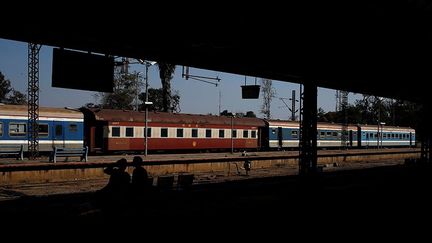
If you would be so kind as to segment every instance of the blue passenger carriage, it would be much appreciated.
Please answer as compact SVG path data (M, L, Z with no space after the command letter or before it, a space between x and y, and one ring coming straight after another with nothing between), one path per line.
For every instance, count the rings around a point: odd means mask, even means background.
M267 149L275 149L298 148L300 136L299 123L298 121L269 120L268 120L266 122L267 128L265 134L263 131L263 140L262 144L267 144ZM343 128L341 124L325 123L317 123L317 146L320 147L342 147L340 146L354 147L358 146L358 130L357 126L351 125L347 126L345 146L342 141L342 132Z
M355 148L366 147L375 147L378 145L384 147L402 147L415 146L416 137L414 129L407 127L383 126L382 124L378 129L378 125L349 125L343 126L342 124L330 123L317 123L317 146L321 148L342 147ZM263 149L277 149L298 148L300 136L299 126L299 122L295 121L271 120L266 120L266 129L262 132L263 136L262 144L265 145ZM343 141L342 133L346 128L345 140Z
M262 144L266 144L268 149L275 149L294 148L299 146L299 122L294 121L272 120L266 120L266 129L263 133L263 140Z
M402 127L370 125L359 125L359 131L361 135L360 147L375 147L378 145L384 147L414 146L415 146L416 137L414 129L407 127Z
M317 123L317 147L358 147L358 130L357 126L353 125L347 125L345 126L341 124L333 123ZM344 142L342 137L344 128L346 130L345 139Z
M71 147L83 147L83 124L84 120L82 112L60 108L48 108L40 107L39 112L39 151L52 151L52 146ZM0 104L0 150L2 146L17 145L24 145L24 151L27 151L28 143L28 110L27 106L17 105L8 105Z

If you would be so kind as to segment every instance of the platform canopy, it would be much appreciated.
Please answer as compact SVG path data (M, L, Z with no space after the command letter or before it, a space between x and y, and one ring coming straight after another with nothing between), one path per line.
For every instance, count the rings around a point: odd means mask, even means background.
M427 101L429 94L428 84L432 78L432 6L428 0L327 1L311 0L300 3L249 3L245 7L221 6L185 6L179 3L167 9L160 6L148 6L144 9L116 5L112 12L85 8L71 8L42 17L38 14L18 16L32 21L17 21L12 28L4 23L0 30L0 38L35 42L47 45L151 60L171 62L176 64L292 82L314 82L322 87L417 101Z

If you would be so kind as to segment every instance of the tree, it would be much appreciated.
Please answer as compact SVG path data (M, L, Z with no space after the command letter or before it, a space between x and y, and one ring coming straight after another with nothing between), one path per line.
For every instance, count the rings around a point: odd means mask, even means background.
M158 62L159 71L159 75L161 80L162 86L162 97L163 111L168 112L173 112L172 107L173 107L172 100L173 98L171 94L171 81L173 77L173 75L175 71L175 65L162 62Z
M230 116L230 117L235 115L231 112L228 112L228 110L225 110L221 112L220 115L221 116Z
M262 78L264 79L261 79L262 88L263 98L263 103L261 109L261 113L265 114L264 115L264 118L269 119L271 118L271 104L272 98L274 98L276 93L275 89L272 86L272 80Z
M134 94L136 93L137 83L137 73L131 73L133 74L125 73L121 72L121 68L116 68L114 76L114 82L113 93L100 93L99 95L102 108L115 109L123 109L132 110L133 106Z
M317 121L322 122L327 122L326 119L325 115L327 114L321 107L319 109L318 107L317 114Z
M19 105L23 105L27 104L27 100L26 95L14 89L12 89L12 93L8 96L6 103L11 104Z
M256 114L252 111L247 111L245 117L249 117L256 118Z
M27 100L25 94L24 94L19 91L18 91L11 87L11 83L10 80L6 79L4 75L0 72L0 102L2 103L11 104L22 105L27 104Z
M154 103L153 104L153 105L149 107L150 110L159 111L164 111L163 100L162 96L163 90L162 88L156 89L152 88L148 88L148 100ZM177 112L180 112L180 96L178 91L175 91L171 98L171 105L169 108L169 110ZM139 99L141 100L141 104L139 108L140 110L144 110L145 108L143 104L144 104L145 100L145 92L144 92L139 95Z
M12 90L11 85L9 80L5 78L5 77L0 71L0 102L5 103L6 103L7 96L11 90Z

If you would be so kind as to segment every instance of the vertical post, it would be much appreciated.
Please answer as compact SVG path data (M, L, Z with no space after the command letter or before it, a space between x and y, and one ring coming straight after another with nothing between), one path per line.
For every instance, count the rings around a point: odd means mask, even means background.
M148 104L147 106L148 98L148 69L149 65L146 61L145 66L145 126L144 130L145 142L145 154L143 155L147 156L148 152L148 131Z
M28 127L27 131L28 137L28 144L29 158L35 160L39 155L39 140L38 133L39 129L38 125L39 117L39 52L41 48L41 45L30 43L28 45Z
M301 147L299 165L299 174L301 175L314 174L317 170L317 88L316 84L307 81L304 85L304 96L303 113L303 117L301 125L301 131L302 135L301 142Z
M381 134L380 132L381 136L381 139L380 148L383 148L383 125L380 121L381 130L380 128Z
M218 97L219 95L218 99L219 97L218 111L219 113L218 114L220 117L221 111L221 90L219 86L219 88Z
M234 150L234 145L233 130L234 132L233 125L233 117L235 116L231 115L231 154L233 154Z
M379 149L380 139L380 123L378 120L377 129L377 149Z
M292 106L291 110L292 114L291 115L291 120L294 121L295 121L295 115L296 111L295 106L296 106L295 101L296 103L296 97L295 90L292 90Z
M138 97L139 91L138 92L139 86L139 73L141 72L137 72L136 75L135 90L135 111L136 111L140 110L138 108L138 99L139 101Z

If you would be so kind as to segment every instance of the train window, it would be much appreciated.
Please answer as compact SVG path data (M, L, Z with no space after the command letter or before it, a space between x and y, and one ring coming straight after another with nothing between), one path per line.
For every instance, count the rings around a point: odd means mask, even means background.
M152 132L151 128L147 128L147 137L151 137L152 136Z
M252 138L256 138L256 131L251 131L251 136Z
M219 138L224 138L224 131L225 130L221 129L219 131Z
M161 128L161 137L168 137L168 128Z
M332 132L332 136L335 137L337 137L338 133L336 132Z
M329 132L326 132L326 136L329 137L331 136L331 132L327 131Z
M9 135L12 136L25 136L26 134L26 124L10 123L9 126Z
M38 133L40 137L48 137L49 132L48 125L49 124L39 124L39 131Z
M391 134L391 138L394 138L395 136L395 134Z
M3 123L0 122L0 136L4 135L3 134Z
M291 131L292 138L298 138L298 131Z
M112 137L120 137L120 127L112 127Z
M206 129L206 138L211 138L211 129Z
M134 137L134 128L132 127L126 127L126 137Z
M78 127L77 124L70 124L69 127L69 132L77 132L78 131Z
M366 133L366 139L369 139L369 133Z
M248 130L244 130L243 133L243 138L248 138Z
M272 134L276 134L276 129L274 127L272 130Z
M183 128L177 128L177 137L178 137L182 138L183 136L183 130L184 132Z
M235 138L237 137L237 130L235 129L233 130L232 131L232 137Z
M192 129L192 136L193 138L197 138L198 136L198 129Z
M325 138L325 132L320 132L320 138Z

